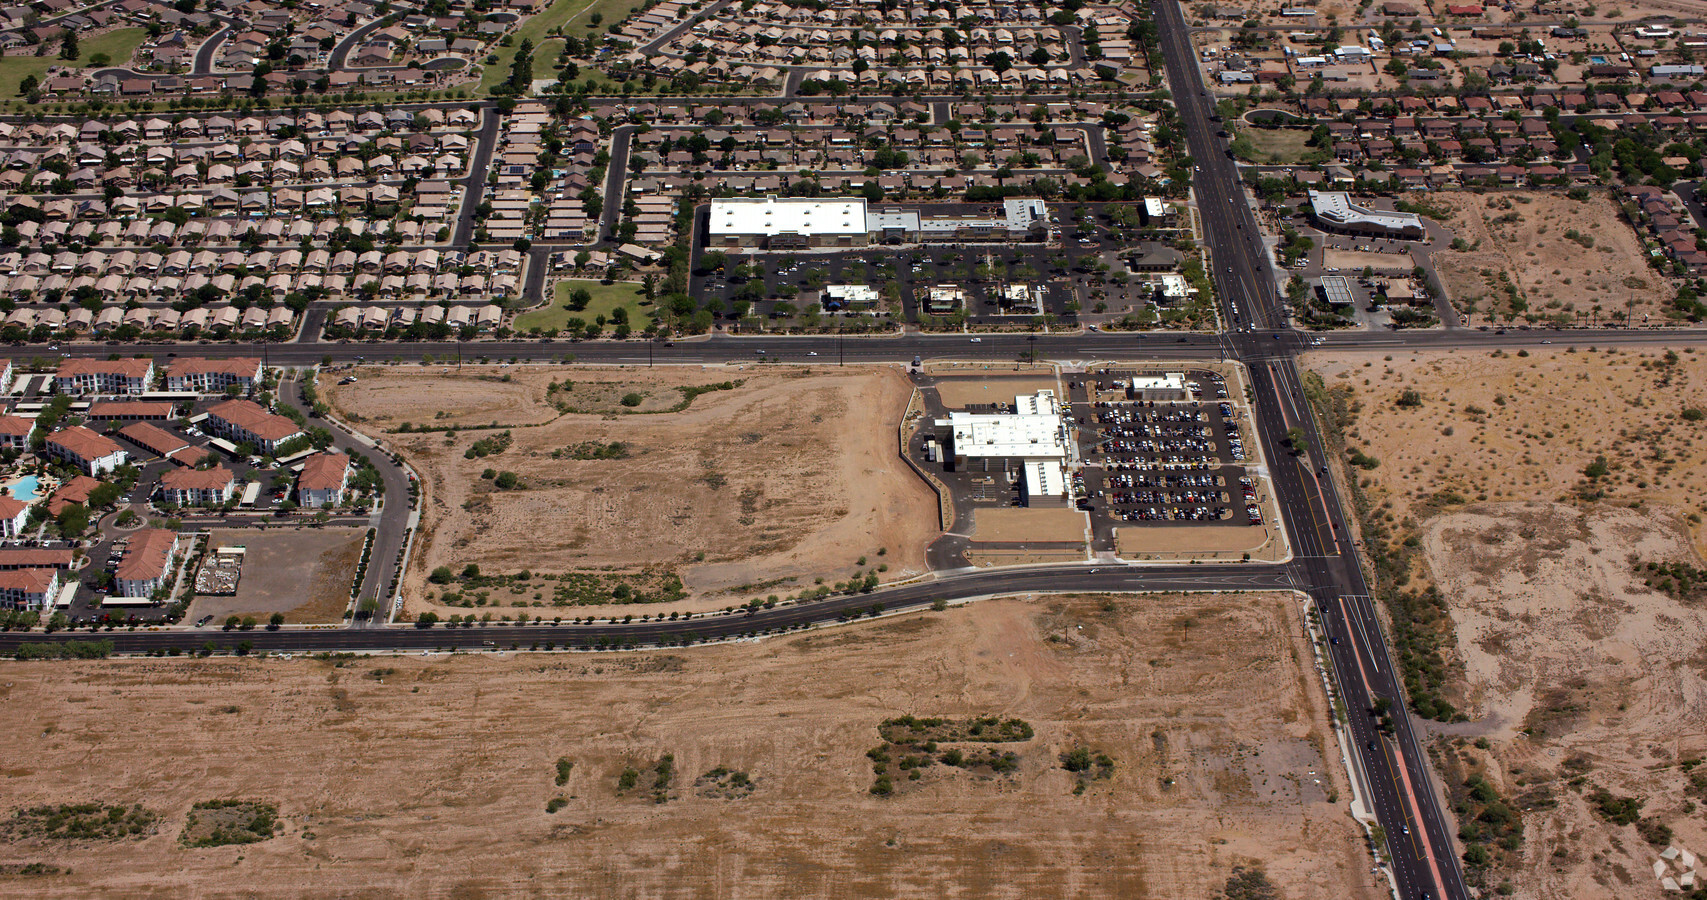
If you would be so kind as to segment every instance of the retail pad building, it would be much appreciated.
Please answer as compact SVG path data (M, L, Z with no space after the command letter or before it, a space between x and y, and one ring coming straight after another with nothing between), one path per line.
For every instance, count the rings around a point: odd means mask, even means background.
M1017 395L1012 411L982 412L951 411L947 420L938 420L937 426L948 430L947 455L956 470L997 469L1005 471L1022 486L1023 497L1028 504L1043 498L1065 499L1068 491L1064 469L1069 461L1071 443L1060 405L1053 391L1043 390L1031 395Z
M973 241L1042 242L1054 237L1054 226L1047 203L1034 198L1007 198L998 213L976 214L937 213L922 207L893 206L873 207L863 199L784 198L765 196L713 200L710 204L707 247L719 250L771 250L854 249L877 243L944 243Z
M1309 194L1314 222L1325 230L1344 234L1394 239L1421 240L1426 232L1420 218L1417 214L1372 209L1352 202L1349 193L1310 190Z

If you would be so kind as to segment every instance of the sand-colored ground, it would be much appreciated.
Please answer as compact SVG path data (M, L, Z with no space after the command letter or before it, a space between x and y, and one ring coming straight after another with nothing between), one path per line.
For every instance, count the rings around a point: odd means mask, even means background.
M1068 564L1088 561L1090 557L1085 548L1029 548L1024 550L1004 549L988 549L975 543L964 554L969 566L988 567Z
M1591 485L1609 504L1641 503L1672 522L1707 510L1707 420L1688 421L1683 412L1698 406L1707 410L1707 358L1691 349L1591 350L1561 343L1516 356L1497 351L1453 352L1312 354L1306 365L1322 374L1328 387L1349 387L1362 410L1347 442L1380 461L1377 468L1350 470L1374 481L1374 495L1391 504L1393 522L1423 516L1444 502L1553 500L1577 495L1589 485L1584 470L1604 455L1609 472ZM1690 519L1697 552L1707 552L1698 520ZM1418 407L1400 406L1406 390L1416 390Z
M325 527L265 531L221 529L213 532L209 549L240 544L247 549L236 595L197 597L185 616L192 621L209 613L219 619L229 615L254 615L263 620L273 612L284 612L289 623L339 622L349 604L350 589L365 537L365 529Z
M322 381L321 389L343 418L354 424L369 423L393 429L404 422L435 427L539 424L555 418L559 412L547 403L547 383L573 377L569 370L470 365L462 367L396 367L356 369L357 384L343 385Z
M1253 551L1268 542L1272 533L1270 528L1249 525L1240 509L1233 523L1207 526L1137 526L1116 528L1116 538L1119 556L1126 559L1155 558L1151 555L1183 555L1213 558L1211 554Z
M20 841L0 845L0 863L50 862L71 874L7 880L8 893L38 897L728 897L955 898L1212 897L1236 864L1260 864L1288 897L1377 898L1365 848L1345 809L1346 786L1293 597L1001 600L766 642L667 653L372 658L347 661L181 660L12 665L0 689L10 725L1 731L7 807L88 800L141 803L163 816L155 834L121 845ZM1010 777L931 766L885 799L869 793L879 722L902 714L1023 718L1033 729ZM241 847L187 850L176 842L191 803L225 796L278 802L282 826L277 838ZM1113 757L1114 773L1077 795L1058 755L1079 745ZM695 780L718 765L749 774L755 788L743 799L715 797ZM654 763L667 752L676 772L662 803L653 802ZM618 775L628 765L643 771L638 788L618 795ZM572 764L564 785L554 785L559 758Z
M980 541L1084 541L1087 535L1088 515L1080 510L1065 507L1051 508L1021 508L1003 507L977 509L973 511L973 539Z
M543 426L510 428L512 446L486 458L464 458L476 442L496 437L494 430L385 436L421 473L426 485L422 527L403 590L418 609L426 575L438 566L478 563L484 573L560 572L657 566L678 570L690 591L713 592L785 578L844 577L883 548L888 579L922 572L924 547L939 533L936 496L898 457L895 431L912 391L907 378L890 368L737 372L690 369L620 370L555 367L514 373L512 383L478 381L474 388L520 397L505 413ZM328 391L336 410L354 412L370 431L432 420L443 399L471 389L436 369L370 370L358 384ZM741 380L736 389L701 394L682 412L649 414L560 413L546 404L563 398L562 382L572 381L576 410L636 391L661 408L681 402L676 386L713 384ZM627 459L575 459L569 451L614 442L625 444ZM520 488L502 491L480 476L487 468L517 473Z
M1448 228L1470 247L1461 251L1440 247L1433 256L1454 306L1464 313L1475 309L1475 324L1486 324L1491 312L1499 323L1558 320L1570 325L1619 320L1630 310L1637 325L1647 313L1660 321L1673 293L1665 279L1647 265L1640 241L1608 195L1598 191L1583 202L1552 192L1515 191L1494 193L1438 192L1422 198L1430 205L1454 209ZM1510 291L1514 291L1525 309L1513 310Z
M1583 799L1597 788L1641 799L1648 828L1670 827L1680 847L1707 848L1707 830L1691 805L1707 795L1677 763L1707 755L1707 686L1700 652L1707 611L1646 587L1633 568L1647 560L1701 565L1700 511L1707 486L1707 422L1682 415L1707 387L1707 361L1696 354L1651 350L1610 353L1552 348L1529 356L1450 353L1409 354L1390 360L1374 354L1342 354L1310 360L1330 387L1350 387L1357 414L1347 445L1379 460L1375 469L1346 467L1388 517L1395 540L1417 539L1424 568L1415 574L1439 587L1450 610L1457 704L1473 721L1436 730L1446 736L1437 748L1453 771L1483 769L1525 818L1525 841L1509 875L1519 898L1578 898L1659 895L1650 867L1657 851L1631 825L1612 825ZM1608 474L1591 479L1584 471L1603 456Z
M1410 253L1395 254L1368 252L1352 250L1323 250L1323 266L1338 268L1341 273L1355 275L1362 272L1366 267L1373 269L1376 274L1409 274L1415 266L1415 262Z
M1526 836L1518 896L1539 899L1661 895L1650 866L1667 843L1696 850L1707 846L1707 830L1695 805L1703 796L1679 762L1707 756L1707 718L1702 709L1707 687L1701 664L1701 635L1707 632L1707 612L1649 589L1631 572L1630 559L1691 559L1688 537L1640 511L1604 507L1586 511L1555 503L1489 505L1439 517L1429 524L1425 545L1431 569L1452 603L1466 683L1493 746L1484 751L1461 741L1455 753L1479 764L1491 763L1505 793L1526 808ZM1614 826L1596 814L1585 798L1597 788L1643 801L1642 820L1672 829L1673 841L1649 844L1634 826Z
M963 409L972 405L986 405L996 403L1012 404L1016 396L1033 394L1040 390L1053 390L1058 398L1065 398L1058 380L1053 374L1015 377L961 377L945 378L938 384L938 392L944 407L951 409Z

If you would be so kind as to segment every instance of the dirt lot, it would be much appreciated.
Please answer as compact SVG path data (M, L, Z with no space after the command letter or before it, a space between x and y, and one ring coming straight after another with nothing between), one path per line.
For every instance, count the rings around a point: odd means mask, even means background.
M1409 252L1399 254L1368 252L1352 250L1334 250L1330 249L1323 252L1323 264L1354 276L1363 271L1366 267L1374 270L1378 274L1401 274L1408 275L1415 267L1414 259Z
M1347 446L1379 461L1374 469L1349 467L1388 517L1395 539L1417 538L1425 579L1440 587L1449 615L1453 700L1472 721L1435 729L1448 737L1437 746L1451 785L1480 770L1524 816L1524 839L1508 873L1520 898L1576 898L1660 894L1650 866L1672 830L1677 845L1701 852L1707 832L1693 804L1707 799L1707 780L1679 763L1707 756L1707 734L1696 699L1707 693L1699 637L1707 627L1707 605L1697 593L1673 595L1648 587L1636 566L1654 562L1701 566L1701 498L1707 489L1707 420L1683 411L1707 389L1707 360L1690 353L1549 350L1528 357L1448 353L1410 354L1392 361L1373 354L1343 354L1311 360L1329 386L1350 386L1360 409ZM1635 824L1614 824L1588 799L1598 790L1643 801Z
M289 623L342 622L366 529L328 527L262 531L250 529L214 531L208 551L221 546L242 545L247 548L236 595L230 596L200 596L185 615L190 622L209 613L220 620L229 615L254 615L263 620L273 612L284 612Z
M1008 542L1015 541L1085 541L1087 528L1087 513L1071 508L981 508L973 512L974 540Z
M1272 535L1271 529L1265 526L1252 527L1240 516L1235 524L1204 526L1154 526L1122 527L1115 530L1120 557L1127 559L1153 559L1180 556L1194 558L1214 558L1220 554L1253 551L1269 542Z
M1684 419L1684 410L1707 402L1707 358L1691 349L1623 351L1554 345L1518 356L1494 352L1423 352L1390 357L1379 353L1313 354L1307 363L1331 386L1350 387L1363 408L1349 442L1380 462L1374 470L1351 470L1374 480L1373 494L1392 505L1393 520L1424 517L1458 497L1467 502L1570 499L1589 484L1584 470L1604 455L1608 471L1591 485L1610 504L1638 502L1671 521L1707 511L1707 420ZM1707 553L1699 521L1687 521L1697 553ZM1415 406L1401 406L1406 390L1416 391Z
M157 832L114 851L113 844L18 841L0 846L0 863L51 862L72 874L32 878L11 889L38 897L297 896L384 897L1210 897L1238 864L1260 864L1288 897L1376 898L1360 833L1345 813L1346 789L1294 599L1244 595L990 602L762 643L619 655L360 659L348 662L243 660L14 664L0 689L12 726L0 732L9 807L100 798L139 802L163 815ZM993 745L1019 754L1011 775L932 764L882 798L870 793L880 722L903 715L1021 718L1035 730L1030 740ZM188 850L176 842L191 803L225 796L279 802L279 836L243 847ZM1084 782L1061 768L1060 754L1078 746L1112 757L1112 777ZM749 776L750 794L700 780L718 766ZM670 753L673 776L655 802L656 763ZM625 766L640 775L634 789L617 791Z
M677 569L690 591L713 592L795 576L843 577L882 548L887 579L923 571L923 548L939 533L936 495L898 458L896 428L912 391L906 377L889 368L761 371L678 369L624 370L557 367L516 372L510 383L445 378L440 370L386 369L365 372L359 383L328 391L335 408L355 412L371 431L431 421L444 398L490 389L519 400L502 408L517 421L546 423L509 429L509 445L478 459L465 457L481 441L502 443L502 430L386 435L421 473L426 485L423 525L404 590L416 610L426 577L436 566L477 563L485 573ZM734 387L698 395L682 412L622 415L620 397L637 392L646 398L636 411L670 408L686 399L678 388L726 383ZM488 469L516 474L519 486L505 491L481 475ZM550 404L604 410L609 412L560 412ZM622 445L615 458L594 458L614 443Z
M1054 375L1015 377L990 377L944 378L939 382L938 391L944 406L950 409L964 409L970 405L999 403L1012 404L1016 396L1035 393L1040 390L1053 390L1058 398L1064 397L1059 381Z
M1457 309L1475 314L1475 323L1486 323L1491 312L1500 323L1558 319L1569 324L1603 323L1630 311L1639 325L1647 314L1661 320L1672 293L1666 280L1646 265L1640 241L1607 195L1598 191L1582 202L1557 193L1516 191L1495 193L1439 192L1422 198L1428 204L1455 210L1448 228L1469 247L1464 250L1438 249L1433 260Z
M391 429L406 421L435 427L539 424L555 418L559 412L546 402L546 384L569 376L566 371L471 365L466 367L370 368L356 370L358 384L338 385L322 380L322 391L346 420L352 423L372 422Z

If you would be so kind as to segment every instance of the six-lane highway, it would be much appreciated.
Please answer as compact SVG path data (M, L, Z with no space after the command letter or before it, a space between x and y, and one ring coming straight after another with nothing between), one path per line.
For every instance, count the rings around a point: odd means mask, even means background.
M1169 77L1195 163L1194 188L1211 269L1222 301L1223 333L1211 335L1080 333L983 336L976 345L962 337L914 334L854 340L818 337L779 339L719 337L670 343L490 341L455 346L458 357L550 361L572 354L577 362L616 365L897 363L945 357L1010 361L1023 356L1060 361L1238 359L1250 373L1255 421L1295 556L1286 564L1140 565L1086 564L940 573L906 585L809 603L667 621L441 627L299 628L246 632L171 629L103 632L125 654L247 646L265 651L472 650L517 647L619 647L740 639L864 616L1003 594L1064 591L1137 592L1301 590L1313 599L1345 706L1359 794L1386 834L1391 874L1404 900L1427 896L1467 900L1467 892L1437 787L1403 700L1400 674L1389 654L1337 490L1317 448L1297 457L1282 442L1290 429L1303 429L1307 449L1323 447L1305 400L1295 356L1313 341L1290 329L1276 290L1277 281L1234 163L1226 155L1212 100L1202 87L1181 7L1171 0L1154 2ZM1707 343L1707 332L1638 330L1486 332L1446 329L1406 335L1366 332L1335 334L1316 340L1328 350L1474 349L1545 344ZM268 347L271 366L305 367L332 360L379 362L451 357L449 343L330 344L299 342ZM373 557L390 561L402 545L408 504L387 503ZM151 345L150 353L207 356L253 355L254 347L231 344ZM0 634L0 652L10 653L20 643L80 635ZM1381 697L1398 713L1385 733L1370 712ZM106 355L112 348L67 345L70 355ZM388 497L400 498L402 481L388 478Z

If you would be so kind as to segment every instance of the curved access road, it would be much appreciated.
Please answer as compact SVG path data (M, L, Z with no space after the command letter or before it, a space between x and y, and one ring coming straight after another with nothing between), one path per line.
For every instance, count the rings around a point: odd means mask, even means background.
M751 612L699 615L686 620L588 624L491 625L475 627L284 628L279 630L225 631L178 627L155 630L0 634L0 654L11 655L20 644L67 640L112 640L118 653L148 653L176 649L189 653L207 645L228 651L248 642L255 652L330 652L525 649L553 644L567 650L670 645L776 634L868 615L930 606L940 600L951 603L1006 594L1056 592L1219 592L1288 590L1293 584L1285 567L1263 564L1137 566L1080 564L1010 570L971 570L864 594L846 595ZM578 607L561 611L582 614Z

